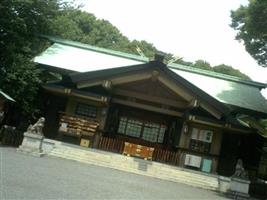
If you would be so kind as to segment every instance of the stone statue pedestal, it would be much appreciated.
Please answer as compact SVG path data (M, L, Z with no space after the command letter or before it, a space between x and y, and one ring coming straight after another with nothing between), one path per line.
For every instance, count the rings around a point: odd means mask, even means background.
M25 132L24 134L24 138L22 143L17 150L20 152L28 154L33 156L40 157L45 154L42 151L42 145L44 137L45 136L41 135Z
M238 178L232 177L234 178L231 178L230 186L230 190L229 192L230 196L235 198L236 199L248 199L249 197L249 186L250 182L251 181Z

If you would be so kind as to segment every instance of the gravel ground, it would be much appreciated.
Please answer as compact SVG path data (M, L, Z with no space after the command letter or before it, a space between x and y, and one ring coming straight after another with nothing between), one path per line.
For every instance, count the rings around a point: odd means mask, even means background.
M0 147L0 200L11 199L154 199L227 199L217 193L192 187L186 185L144 176L134 174L98 166L83 164L78 162L52 157L48 157L38 158L16 152L16 149L7 147Z

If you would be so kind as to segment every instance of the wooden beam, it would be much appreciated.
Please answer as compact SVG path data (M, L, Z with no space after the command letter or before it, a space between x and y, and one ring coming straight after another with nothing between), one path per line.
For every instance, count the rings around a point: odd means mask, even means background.
M191 109L199 106L199 103L197 99L193 99L187 104L187 108Z
M183 115L183 113L175 111L169 110L162 108L149 105L141 104L142 103L133 102L129 101L116 98L113 98L112 101L114 103L116 103L132 107L140 108L146 110L152 111L154 112L158 112L163 114L167 114L169 115L182 117Z
M178 86L177 83L175 83L166 77L161 75L158 78L158 80L171 90L179 96L186 100L187 101L191 101L193 98L194 97L190 94L184 89Z
M219 112L210 106L205 103L202 103L201 101L200 106L201 107L206 110L212 115L216 118L219 119L221 119L222 115L223 114Z
M102 97L100 98L98 98L85 95L80 94L73 92L70 94L70 96L75 97L76 97L89 100L97 101L102 103L107 104L107 97L100 96Z
M111 80L113 85L117 85L125 83L133 82L143 80L149 79L153 76L152 75L151 73L138 73L136 74L130 74L126 76L123 76L115 77L111 79L109 80Z
M94 80L96 81L92 81L88 82L90 81L86 82L78 83L77 86L78 89L89 87L95 86L98 85L102 85L103 81L101 80L96 80L98 81Z
M134 98L157 103L171 106L179 108L186 108L186 107L188 104L188 102L182 101L173 100L160 97L153 96L137 92L120 89L114 89L113 88L112 93L115 94L128 97L134 97Z
M108 101L107 97L102 96L98 98L93 96L85 95L77 93L71 89L67 88L53 88L45 86L43 86L44 89L51 92L58 94L64 95L65 96L76 97L88 100L91 100L104 103L106 104Z
M110 81L112 85L117 85L125 83L138 81L142 80L149 79L152 77L152 74L147 72L143 72L143 73L130 74L119 76L109 77L108 80L104 79L98 80L100 79L94 80L92 80L80 83L77 84L77 88L84 88L93 86L98 85L102 85L103 83L103 81Z
M175 83L174 83L169 79L163 76L161 76L157 79L160 81L165 85L176 93L180 96L186 100L191 102L195 100L193 96L184 89L180 87ZM216 109L209 105L205 103L200 102L199 105L200 106L204 109L208 111L211 114L218 119L220 119L222 117L222 113L216 110Z
M250 133L252 132L248 130L238 129L240 128L235 128L231 126L229 126L226 122L225 124L221 124L213 122L205 121L200 119L196 119L196 116L192 116L192 114L189 118L189 121L194 122L196 123L205 125L219 128L235 131L245 133Z

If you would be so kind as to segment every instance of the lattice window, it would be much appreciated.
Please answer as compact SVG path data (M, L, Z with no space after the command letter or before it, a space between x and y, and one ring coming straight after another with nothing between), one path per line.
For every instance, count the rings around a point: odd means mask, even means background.
M192 131L190 143L190 148L193 150L201 152L209 153L212 141L213 132L209 130L204 130L196 128L193 128Z
M121 117L120 120L118 129L118 133L134 137L141 138L147 141L154 142L162 143L164 138L164 135L166 130L166 126L155 123L147 122L139 120L134 119L130 119L126 117Z
M118 133L125 134L125 132L127 124L127 118L125 117L121 117L120 120L119 124Z
M209 153L210 149L210 143L205 142L191 139L190 144L190 148L193 150L206 153Z
M149 141L153 142L157 142L158 132L159 134L159 129L160 125L152 123L147 122L144 124L144 128L142 136L143 139Z
M91 118L96 118L97 116L97 109L96 107L81 103L78 103L76 107L76 109L75 114Z
M140 137L142 128L142 122L138 121L139 120L128 119L127 124L126 130L125 134L131 136L136 137Z
M162 143L164 139L164 135L167 127L163 125L161 125L158 137L158 143Z

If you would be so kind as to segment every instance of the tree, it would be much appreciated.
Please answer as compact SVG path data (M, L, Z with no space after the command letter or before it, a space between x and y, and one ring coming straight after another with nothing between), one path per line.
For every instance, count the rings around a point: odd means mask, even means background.
M197 60L197 62L196 60L192 66L198 68L211 71L213 70L210 64L211 63L206 62L208 61L201 60Z
M187 61L182 60L184 59L178 59L175 63L188 66L193 66L194 63Z
M251 80L250 77L242 73L238 70L233 68L233 67L223 64L220 65L215 66L214 65L213 70L216 72L229 75L233 76L238 77L245 80Z
M155 53L159 51L154 45L144 40L140 41L136 40L131 41L125 36L114 26L106 20L101 20L97 19L94 15L80 10L72 7L67 7L66 9L62 10L58 16L53 20L51 26L52 34L61 38L67 39L84 43L97 46L130 53L134 54L138 54L137 47L142 51L144 55L150 58L154 57ZM179 58L175 63L186 65L206 70L213 71L213 69L209 63L203 60L197 60L195 63L187 62ZM233 68L228 68L227 70L223 70L223 73L228 73L232 75L236 74L238 76L242 78L246 77L241 73L236 73ZM172 54L162 52L167 58L168 61L173 58Z
M267 0L249 0L248 6L241 6L236 10L231 12L232 22L231 27L238 31L236 38L239 40L243 41L247 51L258 63L260 66L267 67Z
M138 54L136 48L137 46L143 51L145 55L149 57L153 57L156 49L153 45L145 41L139 41L135 40L131 41L126 37L114 26L106 20L101 20L97 19L94 15L80 10L75 8L69 8L63 10L60 15L58 15L52 23L51 28L53 31L53 35L63 38L88 44L100 47L136 54Z
M34 63L32 62L26 57L20 54L16 54L15 62L12 62L6 70L4 79L1 79L1 85L4 91L8 91L8 92L17 102L22 109L24 113L31 113L35 110L37 106L35 101L38 90L39 85L41 81L40 82L39 76L41 71L35 67Z
M40 81L39 76L39 71L31 61L32 57L38 53L45 46L45 42L41 41L37 36L38 33L49 33L49 25L59 9L60 3L56 0L44 0L40 1L36 0L28 0L24 1L18 0L2 0L0 3L0 84L2 89L17 100L17 104L21 109L23 114L31 113L36 109L35 104L36 96L38 89L38 85Z

